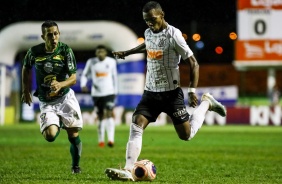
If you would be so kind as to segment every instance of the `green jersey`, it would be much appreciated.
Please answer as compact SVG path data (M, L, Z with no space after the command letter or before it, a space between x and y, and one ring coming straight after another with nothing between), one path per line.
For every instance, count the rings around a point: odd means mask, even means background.
M36 80L37 88L34 96L38 96L39 100L45 102L51 101L55 100L69 92L69 88L63 88L56 94L51 90L50 85L53 80L57 80L58 82L65 81L67 77L72 74L76 73L76 61L72 49L67 45L61 42L59 42L56 49L53 53L49 53L45 51L45 43L42 43L33 47L29 49L23 61L23 65L27 68L31 69L33 65L35 66Z

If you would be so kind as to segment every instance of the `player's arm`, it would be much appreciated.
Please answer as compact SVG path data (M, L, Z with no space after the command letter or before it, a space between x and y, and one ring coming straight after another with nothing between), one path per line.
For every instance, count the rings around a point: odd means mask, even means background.
M189 104L190 106L195 107L197 106L198 102L197 96L195 94L196 88L198 84L199 74L199 65L194 55L193 55L184 60L184 61L188 63L189 63L190 69L190 81L188 90Z
M89 91L86 85L88 80L88 77L87 76L89 75L91 67L90 64L91 66L91 60L89 59L86 63L85 67L82 73L80 83L82 85L80 85L82 92L87 92Z
M76 73L71 73L73 74L69 74L69 78L68 78L64 81L59 82L55 80L52 81L51 84L50 88L55 92L53 93L57 93L63 88L65 88L73 86L75 83L76 85Z
M114 63L112 71L112 75L113 81L114 90L115 96L118 92L118 83L117 74L117 70L116 63Z
M29 105L29 107L32 102L32 97L30 93L30 73L31 69L25 66L23 66L22 71L22 99L21 99L23 103L25 103Z
M22 76L22 94L21 101L29 105L32 103L32 97L30 92L31 86L30 87L31 82L30 79L31 69L33 64L35 60L34 55L33 57L32 52L30 48L25 56L24 61L23 59Z
M199 73L199 65L191 50L187 44L180 31L181 30L176 30L176 32L173 38L174 38L174 42L176 51L180 54L184 61L188 63L190 67L190 81L188 91L188 100L189 106L194 107L196 107L198 103L198 101L197 97L195 93L197 85L198 85Z
M123 51L113 52L113 55L118 59L123 59L127 56L132 54L143 53L146 51L146 47L145 43L143 43L138 46L132 49L125 51Z

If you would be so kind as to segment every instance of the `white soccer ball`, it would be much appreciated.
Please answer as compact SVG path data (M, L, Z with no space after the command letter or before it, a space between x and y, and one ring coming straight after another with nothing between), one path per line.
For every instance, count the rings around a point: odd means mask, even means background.
M134 166L131 172L133 177L135 181L151 181L155 179L156 177L156 168L154 164L154 163L147 159L142 159L144 160L140 160L134 163Z

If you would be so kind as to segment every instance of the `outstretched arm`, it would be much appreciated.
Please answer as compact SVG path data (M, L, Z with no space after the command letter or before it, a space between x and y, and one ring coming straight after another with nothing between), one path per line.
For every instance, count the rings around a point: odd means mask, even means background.
M146 51L146 47L145 43L143 43L138 46L132 49L125 51L123 51L113 52L113 55L118 59L123 59L127 56L133 54L140 53L144 53Z

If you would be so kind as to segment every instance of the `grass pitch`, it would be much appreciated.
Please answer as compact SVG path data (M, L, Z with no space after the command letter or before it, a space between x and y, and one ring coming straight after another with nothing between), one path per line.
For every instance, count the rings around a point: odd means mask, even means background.
M140 158L147 158L154 162L157 168L157 177L152 183L225 183L282 183L282 127L262 127L240 126L203 126L194 139L188 142L179 140L172 125L168 125L160 127L149 126L144 133L143 140L143 146ZM0 127L0 184L21 183L92 183L129 183L131 182L112 181L107 178L104 173L105 168L112 167L124 166L125 156L125 147L128 137L129 127L124 125L116 128L116 144L114 148L98 148L97 143L97 126L85 126L80 135L83 145L83 149L81 163L82 173L77 175L72 175L70 170L71 160L69 152L69 141L68 143L66 132L62 130L56 141L52 143L45 141L39 131L39 126L35 124L19 124L17 125Z

